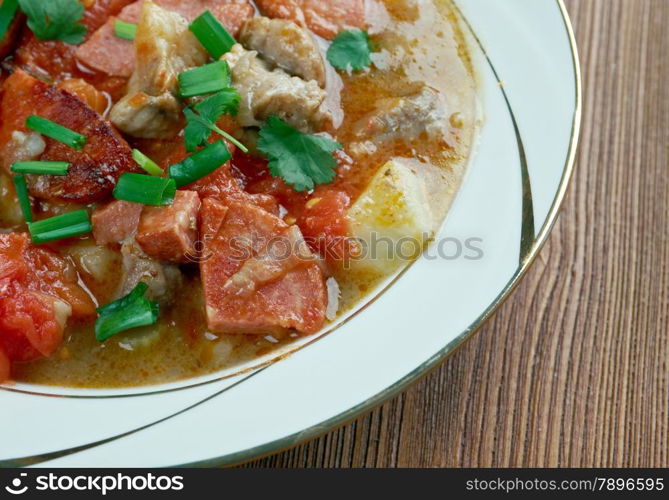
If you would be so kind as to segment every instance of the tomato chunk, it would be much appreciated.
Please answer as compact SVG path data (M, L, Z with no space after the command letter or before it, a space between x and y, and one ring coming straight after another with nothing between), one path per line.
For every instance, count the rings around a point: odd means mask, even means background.
M68 318L89 318L95 316L95 304L78 282L78 276L72 265L53 251L32 246L25 234L12 233L0 235L0 355L12 361L29 361L39 357L51 355L60 344ZM5 360L0 359L0 376L5 368L2 366Z

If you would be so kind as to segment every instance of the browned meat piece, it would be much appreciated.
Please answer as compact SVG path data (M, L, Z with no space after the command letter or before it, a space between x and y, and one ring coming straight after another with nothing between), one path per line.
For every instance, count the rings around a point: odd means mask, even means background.
M103 116L111 104L109 98L102 92L98 90L92 85L82 79L76 78L71 78L58 83L57 87L70 93L76 96L82 101L99 114Z
M129 23L137 24L140 20L143 0L139 0L127 6L118 14L117 18L112 18L92 35L90 39L77 49L77 57L84 64L96 70L112 76L130 77L135 67L135 52L133 42L115 36L115 25L116 19ZM209 0L155 0L156 5L172 12L176 12L190 22L206 10L210 10L226 27L232 35L236 37L242 24L254 14L254 8L248 0L218 0L213 2Z
M291 75L299 77L306 81L315 80L323 89L326 83L325 68L323 57L311 33L291 21L280 19L271 19L264 17L255 17L244 24L240 33L239 40L247 49L257 51L265 61L271 64L275 68L281 68Z
M121 174L128 171L134 171L138 168L133 160L130 147L111 125L73 94L36 79L21 70L16 70L4 83L0 115L2 126L0 130L0 161L5 169L9 168L12 162L24 159L38 159L44 161L64 161L72 163L67 176L29 176L29 187L32 195L41 199L79 203L89 203L101 200L109 196ZM44 148L39 157L33 153L24 158L17 158L17 147L36 153L41 149L40 141L29 133L24 123L30 114L36 114L62 125L87 137L87 144L82 151L77 151L57 141L43 137ZM17 132L29 135L27 141L16 140Z
M128 93L112 109L110 117L112 122L120 129L130 135L143 138L172 138L179 130L183 122L182 110L183 106L178 97L178 75L187 69L204 64L210 56L188 28L188 22L178 14L165 10L148 0L144 4L140 21L137 28L135 43L137 65L128 85Z
M160 207L145 207L141 217L136 239L139 244L147 255L158 260L176 263L182 263L195 262L197 255L196 245L198 216L200 207L200 200L198 194L193 191L178 191L172 205Z
M121 200L115 200L103 206L97 208L91 217L93 228L94 239L98 245L106 245L110 244L121 243L129 239L136 233L140 218L143 209L143 205Z
M226 204L213 199L205 199L203 203L201 231L204 243L203 259L201 273L205 295L208 326L212 332L229 334L248 333L260 334L279 333L292 329L304 334L316 333L324 324L327 305L327 295L323 273L306 246L298 230L292 229L279 218L250 203L233 202Z
M446 138L451 128L445 102L439 92L427 86L423 86L422 89L413 94L403 97L381 99L376 104L376 109L357 123L354 129L355 135L361 142L352 145L351 151L358 154L363 153L373 153L379 145L389 142L399 140L409 143L422 138L429 140L440 136Z
M333 39L341 30L356 28L367 29L366 12L372 2L368 0L339 0L335 1L323 0L257 0L256 3L263 14L275 18L290 19L308 27L315 33L327 39Z
M307 82L297 77L292 77L280 69L270 70L267 64L258 58L257 52L244 49L241 45L237 44L222 59L227 61L231 67L233 84L241 94L240 108L237 118L240 125L246 127L258 127L271 115L278 116L291 125L303 132L308 133L318 130L332 118L321 107L327 95L315 80Z
M182 283L182 274L176 265L162 263L146 255L134 239L133 239L125 242L121 248L121 252L123 260L122 277L116 294L117 298L127 295L140 282L146 283L149 288L146 296L151 300L166 304L171 302Z

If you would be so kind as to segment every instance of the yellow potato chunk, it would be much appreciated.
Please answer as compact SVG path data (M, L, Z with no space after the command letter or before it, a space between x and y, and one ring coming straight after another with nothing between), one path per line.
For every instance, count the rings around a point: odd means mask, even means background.
M413 260L419 255L428 241L434 236L435 226L435 218L430 207L430 202L424 179L412 167L398 160L392 160L385 164L375 175L368 186L347 214L352 234L361 244L361 255L353 263L354 268L381 274L391 273Z

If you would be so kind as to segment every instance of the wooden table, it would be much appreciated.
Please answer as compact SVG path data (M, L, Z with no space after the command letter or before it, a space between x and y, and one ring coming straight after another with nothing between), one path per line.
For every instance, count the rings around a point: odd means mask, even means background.
M669 466L669 137L669 0L567 0L580 48L584 81L584 115L581 143L574 180L551 238L518 289L477 336L443 365L400 396L346 426L296 448L249 464L253 466L291 467L596 466Z

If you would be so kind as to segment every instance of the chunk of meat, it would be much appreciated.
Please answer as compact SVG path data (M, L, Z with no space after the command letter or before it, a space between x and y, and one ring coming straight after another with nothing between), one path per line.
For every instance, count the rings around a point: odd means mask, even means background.
M17 13L11 21L4 36L0 41L0 59L3 59L9 55L14 48L18 40L25 18L21 11L17 9ZM0 0L0 6L4 1L5 0Z
M151 300L165 304L169 304L174 299L175 293L180 287L182 283L182 274L177 266L160 262L146 255L136 241L132 239L124 243L121 248L121 252L123 261L121 281L115 298L123 297L133 290L140 281L148 285L147 297Z
M266 62L306 81L314 80L324 89L326 84L325 66L323 56L310 32L291 21L282 19L271 19L264 17L256 17L247 21L243 26L238 39L247 49L257 51Z
M239 124L245 127L259 127L271 115L277 115L292 126L303 132L308 133L321 129L324 124L332 120L328 112L320 107L326 98L326 93L316 81L306 81L298 77L292 77L281 69L270 70L267 64L259 58L257 51L248 51L237 43L222 59L227 61L231 69L233 86L240 92L241 100L237 117Z
M281 333L293 329L303 334L316 333L324 323L327 304L327 295L323 273L296 228L291 228L279 218L249 203L232 202L224 204L214 199L205 199L203 203L201 232L203 236L204 248L201 274L205 296L208 327L214 333L239 334Z
M0 356L4 356L11 361L28 361L43 356L50 356L60 343L65 326L70 317L81 318L89 318L95 316L95 305L86 292L79 286L76 272L71 264L54 252L45 249L32 246L26 234L11 233L0 235Z
M26 69L31 73L48 76L54 79L59 79L66 75L76 74L78 62L76 56L77 46L69 44L56 40L39 41L31 31L26 29L23 33L15 58L17 65ZM126 6L136 0L97 0L84 2L86 9L81 24L87 27L87 37L89 37L112 16L116 15Z
M110 105L110 101L106 95L84 80L79 78L71 78L58 83L57 87L70 93L76 96L85 103L92 109L100 115L104 115Z
M22 160L17 157L15 132L28 133L25 122L29 115L36 114L60 124L87 137L87 144L82 151L77 151L55 140L44 137L44 149L37 159L45 161L65 161L71 164L67 176L28 176L29 188L32 195L38 198L54 201L62 201L82 204L97 201L109 196L121 174L137 169L129 146L110 124L78 98L68 92L34 78L21 70L16 70L5 82L3 88L4 92L0 109L1 128L0 139L1 165L8 170L12 162Z
M140 22L143 0L139 0L127 6L118 14L117 18L111 18L91 36L92 37L77 49L77 56L80 61L89 67L112 76L130 77L135 67L135 52L133 42L115 36L115 23L117 19L129 23L136 24ZM215 17L220 20L233 36L237 36L244 21L253 16L254 9L251 3L247 0L154 0L157 5L169 11L178 13L190 23L205 10L210 10Z
M121 243L135 235L143 209L143 205L122 200L114 200L96 209L91 218L94 239L98 245L105 245Z
M197 256L196 245L197 241L198 217L201 203L197 192L180 190L176 194L173 202L170 206L152 207L148 206L144 208L139 224L136 239L138 243L147 255L158 260L176 263L196 262Z
M111 121L121 130L134 137L151 138L169 138L177 134L183 122L182 112L183 106L178 97L178 74L190 68L202 65L208 60L208 53L188 28L188 22L180 15L161 8L151 1L144 2L140 21L137 28L135 43L137 65L128 85L128 93L111 110Z
M202 199L210 197L222 200L233 200L249 202L273 214L278 214L279 210L278 202L273 196L264 194L250 194L243 190L239 182L238 178L234 176L229 162L210 174L186 187L188 189L198 192Z
M334 38L340 31L353 28L366 29L368 25L366 18L366 11L369 7L370 0L339 0L335 1L321 0L257 0L256 3L263 14L275 18L290 19L300 24L305 25L315 33L323 38L330 39Z
M362 142L351 145L351 151L357 154L364 153L374 153L379 145L398 140L407 143L420 139L430 140L443 138L446 142L452 129L449 119L445 102L439 92L429 86L424 86L414 94L402 97L385 98L378 101L373 112L362 118L354 127L354 136Z

